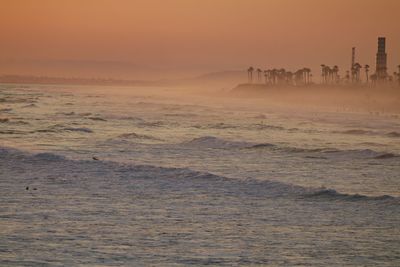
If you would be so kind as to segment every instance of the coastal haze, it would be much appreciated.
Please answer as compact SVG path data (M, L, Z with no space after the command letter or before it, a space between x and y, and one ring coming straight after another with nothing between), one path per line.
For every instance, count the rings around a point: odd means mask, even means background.
M400 1L243 0L97 1L16 1L0 3L0 216L0 266L400 266L400 38L398 31ZM352 47L356 57L352 63Z
M81 1L21 0L9 1L3 0L1 4L0 17L0 28L2 35L0 46L0 74L16 74L73 77L143 79L186 78L209 72L228 70L241 70L252 64L264 68L273 66L290 69L309 67L317 74L320 64L339 65L343 70L350 68L351 47L356 46L360 63L374 66L377 36L388 37L389 68L394 71L400 60L397 12L400 8L400 2L395 0L375 1L371 0L331 1L305 0L300 2L287 0L251 1L208 0L202 1L173 0L169 1Z

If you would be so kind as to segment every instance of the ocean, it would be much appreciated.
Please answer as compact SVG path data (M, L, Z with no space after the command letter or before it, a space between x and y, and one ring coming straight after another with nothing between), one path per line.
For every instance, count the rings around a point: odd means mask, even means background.
M0 84L0 266L314 266L400 266L400 115L341 109L299 108L263 103L262 99L249 99L218 95L186 94L184 89L53 85L22 85Z

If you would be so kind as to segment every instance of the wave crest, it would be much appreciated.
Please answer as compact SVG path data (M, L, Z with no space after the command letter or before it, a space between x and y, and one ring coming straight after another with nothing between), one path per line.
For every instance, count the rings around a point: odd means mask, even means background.
M398 138L400 137L400 133L398 132L392 131L394 132L387 133L388 138L389 137Z
M118 138L125 139L139 139L150 140L154 140L161 141L161 139L155 137L150 135L140 134L134 133L136 132L130 132L132 133L127 133L119 135Z
M202 136L204 137L199 137L183 143L185 145L198 147L211 148L226 148L224 149L233 148L244 148L252 146L253 144L248 142L232 141L227 140L219 138L212 136Z
M317 199L325 199L340 200L355 201L370 200L368 201L385 200L390 200L397 199L394 197L389 195L375 196L369 196L358 194L350 194L340 193L333 189L322 189L311 193L305 194L304 193L304 197L308 198Z
M51 173L55 171L69 172L71 168L85 176L85 172L95 169L97 173L105 173L109 174L116 173L118 177L125 180L130 179L160 179L163 183L168 180L172 185L179 184L179 188L183 190L193 188L193 186L207 190L215 190L222 194L240 194L265 198L290 198L314 201L378 201L387 204L400 204L399 198L388 195L376 196L369 196L365 195L340 193L333 189L319 188L311 188L272 180L240 179L234 179L206 172L201 172L186 168L169 168L156 166L127 164L109 161L93 161L92 159L82 160L71 160L59 155L48 153L31 154L17 150L0 147L0 161L10 168L19 168L21 162L30 162L29 168L36 168L42 173Z

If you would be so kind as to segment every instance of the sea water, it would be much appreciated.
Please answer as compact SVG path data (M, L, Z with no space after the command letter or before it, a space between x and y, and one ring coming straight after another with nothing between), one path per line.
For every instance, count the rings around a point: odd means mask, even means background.
M3 85L0 90L0 266L277 266L400 266L400 116L395 114L370 114L366 112L354 112L285 108L268 105L252 105L252 99L229 99L229 96L204 97L200 94L184 98L185 91L172 94L169 88L130 88L48 85Z

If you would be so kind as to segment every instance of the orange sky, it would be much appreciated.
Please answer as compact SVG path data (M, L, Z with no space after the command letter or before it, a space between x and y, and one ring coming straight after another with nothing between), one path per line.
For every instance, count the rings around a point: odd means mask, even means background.
M289 69L308 66L319 74L319 64L339 65L343 70L349 66L351 46L357 46L359 63L375 66L377 36L386 36L390 73L400 62L400 0L394 0L194 0L0 0L0 74L18 73L25 74L51 74L51 62L58 62L57 69L61 74L63 66L70 61L88 61L125 62L119 69L132 68L156 69L199 72L211 70L241 69L251 65L263 67L285 67ZM65 74L86 75L85 70L74 74L70 65L65 67ZM90 74L96 76L95 66ZM106 75L99 72L99 76Z

